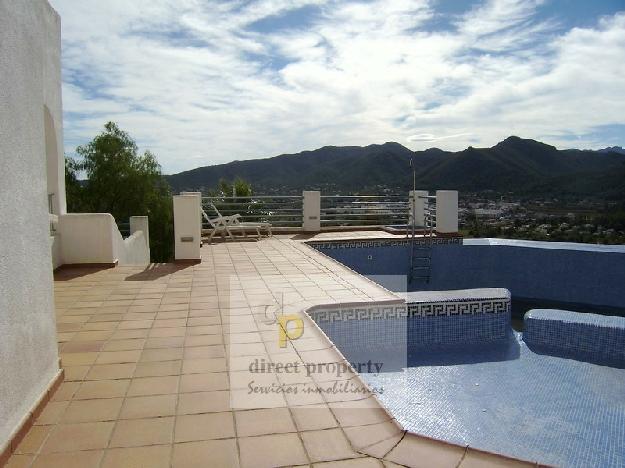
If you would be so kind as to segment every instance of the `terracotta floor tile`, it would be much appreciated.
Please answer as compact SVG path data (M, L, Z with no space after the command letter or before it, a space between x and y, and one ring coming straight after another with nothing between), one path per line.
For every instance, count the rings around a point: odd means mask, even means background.
M234 421L232 412L223 412L219 413L215 413L183 415L176 417L176 426L174 439L176 443L204 440L230 438L235 436Z
M136 367L134 377L153 377L164 376L181 375L182 361L178 360L176 361L154 362L139 362Z
M225 357L225 347L220 344L219 345L205 346L199 346L189 347L185 348L184 353L184 358L187 359L210 358L214 358Z
M333 414L327 406L323 405L317 405L319 406L299 407L292 407L291 410L297 427L299 431L304 431L326 429L338 427L338 423L335 419Z
M178 389L179 376L164 376L162 377L153 377L137 378L133 379L128 390L127 396L134 396L153 395L177 393Z
M342 427L369 425L391 420L391 416L372 398L367 399L355 401L331 403L328 405Z
M131 350L129 351L117 351L101 352L96 361L96 364L102 364L125 363L134 363L138 362L142 351L138 350Z
M172 318L170 319L158 319L154 321L153 328L168 328L183 327L187 325L187 318Z
M346 460L336 461L317 463L313 464L314 468L383 468L387 466L375 458L368 457L362 458ZM403 468L398 465L393 464L393 468Z
M180 393L177 410L177 414L191 414L230 411L230 391L210 391L208 392Z
M236 389L230 390L231 394L230 404L234 410L273 408L285 407L286 403L283 394L274 392L266 393L250 393L248 388L244 389Z
M172 443L172 437L174 426L174 417L164 417L162 418L121 420L117 421L109 447L134 447L151 445L168 444Z
M203 335L222 335L223 330L221 325L206 325L204 326L195 326L186 328L186 333L188 336Z
M274 408L270 409L265 409L242 411L236 411L235 413L237 436L239 437L263 435L280 433L297 432L296 428L288 408Z
M61 349L63 353L73 353L96 352L100 352L103 346L104 341L72 341L64 344Z
M144 349L151 349L168 348L181 347L184 345L185 337L164 337L158 338L148 338L145 344Z
M78 381L82 381L90 369L90 366L67 366L64 361L62 364L64 371L64 382Z
M182 370L183 374L203 373L212 372L224 372L227 370L226 365L226 358L207 358L205 359L187 359L183 360L183 366Z
M113 333L113 331L107 331L81 331L76 333L73 339L75 341L96 341L100 340L104 341L109 339Z
M114 340L106 342L103 346L102 351L117 351L138 350L143 349L147 339L141 338L136 339L118 340Z
M155 446L144 447L118 448L108 449L105 453L101 468L170 468L170 463L171 445L153 445Z
M155 362L162 361L181 360L183 356L183 348L163 348L159 349L144 349L142 353L140 358L140 362Z
M110 340L120 340L139 339L146 338L150 330L148 329L136 329L134 330L118 330L111 336Z
M184 337L186 334L186 328L182 327L175 328L154 328L150 330L148 335L150 338L175 337Z
M236 468L239 466L239 462L236 443L235 439L226 439L222 440L213 440L197 442L180 443L174 444L173 453L173 468L223 468L227 467Z
M135 363L126 363L122 364L113 364L95 365L91 367L84 380L104 380L127 379L132 377L135 371L136 365Z
M287 466L308 464L308 460L302 444L297 434L289 433L291 434L281 434L253 437L248 437L240 438L239 442L241 461L241 466L246 467L266 467Z
M214 316L212 317L193 317L189 318L186 325L190 327L194 326L215 325L219 325L221 322L219 316Z
M106 398L108 399L76 400L71 402L60 420L64 423L93 422L100 421L109 421L116 420L122 405L123 398Z
M355 452L341 430L335 429L302 432L301 435L307 452L312 462L331 461L357 457L360 455Z
M14 453L7 462L4 466L4 468L30 468L31 464L34 459L34 455L30 455L18 454Z
M64 366L80 366L89 365L93 364L96 360L99 354L98 352L82 352L80 353L72 353L62 354L61 357Z
M192 374L182 375L180 382L180 393L196 392L222 390L227 390L229 387L229 382L228 373L224 372L218 373Z
M59 422L69 403L69 401L62 401L56 402L48 402L43 409L43 410L35 421L34 425L45 425L56 424Z
M113 422L91 422L87 423L65 424L57 426L52 432L41 449L41 453L68 452L81 450L100 449L105 448L108 444L109 439L115 423Z
M51 401L64 401L71 400L82 383L73 381L71 382L63 382L52 396Z
M73 398L78 400L87 399L110 398L123 397L126 393L127 389L130 384L130 380L101 380L97 381L89 381L83 382Z
M135 397L125 399L119 418L122 419L151 418L155 417L172 416L176 414L176 406L178 397L175 393L170 395L162 395Z
M102 451L98 450L96 451L86 451L63 453L40 454L36 459L31 468L98 468L103 455Z
M53 426L32 426L17 447L14 453L21 454L33 454L37 453L39 449L50 432L50 431Z

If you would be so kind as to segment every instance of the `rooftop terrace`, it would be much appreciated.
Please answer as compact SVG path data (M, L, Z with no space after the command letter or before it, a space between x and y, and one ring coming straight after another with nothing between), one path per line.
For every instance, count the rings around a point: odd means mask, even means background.
M302 311L313 305L398 300L393 294L303 244L296 236L276 236L256 242L223 243L203 246L200 265L169 264L105 269L63 268L54 276L59 347L65 379L8 461L9 467L95 467L130 466L169 467L326 465L331 466L526 466L524 463L406 433L369 392L357 394L316 394L297 398L279 394L273 404L252 408L232 407L233 393L244 392L248 384L243 364L256 357L277 362L340 362L343 358L308 317L304 316L306 332L301 339L290 341L285 349L278 347L276 325L266 321L266 305L284 299L284 310ZM267 376L283 384L294 383L317 386L349 381L361 386L359 377L348 371L339 377L330 372L298 377L299 381L288 375ZM377 232L349 233L349 237L376 237L393 235ZM316 238L334 238L337 234L319 234ZM240 368L242 379L236 379Z

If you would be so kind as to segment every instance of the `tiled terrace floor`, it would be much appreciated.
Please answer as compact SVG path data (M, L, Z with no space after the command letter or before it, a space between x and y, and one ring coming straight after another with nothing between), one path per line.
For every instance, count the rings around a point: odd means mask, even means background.
M139 467L314 466L374 467L403 465L431 467L516 466L516 462L404 433L370 395L319 396L312 398L289 398L262 410L231 408L231 392L245 392L245 380L238 387L236 374L253 356L279 363L294 360L335 362L338 357L325 337L307 323L305 335L285 349L277 347L277 325L266 323L265 306L284 297L285 310L302 310L315 304L395 299L391 294L290 237L278 236L257 242L223 243L202 247L202 264L186 266L172 264L102 270L65 269L57 274L55 285L59 347L66 378L10 460L8 467ZM279 375L280 384L318 384L336 381L337 376L320 374L302 381ZM357 379L352 373L338 380Z

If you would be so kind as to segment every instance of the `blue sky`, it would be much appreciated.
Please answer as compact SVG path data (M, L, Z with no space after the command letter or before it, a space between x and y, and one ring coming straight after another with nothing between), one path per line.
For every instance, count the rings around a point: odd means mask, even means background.
M136 139L141 148L154 151L167 174L200 166L312 149L325 145L361 145L395 140L415 150L434 146L450 150L493 145L511 134L538 139L559 147L597 148L625 143L625 0L233 0L223 1L183 0L81 0L50 0L62 17L65 145L67 154L96 135L107 120L116 121Z

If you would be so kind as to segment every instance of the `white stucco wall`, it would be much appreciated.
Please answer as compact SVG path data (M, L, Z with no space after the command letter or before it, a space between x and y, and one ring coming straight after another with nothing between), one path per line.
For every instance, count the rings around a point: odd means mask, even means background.
M0 447L5 444L13 432L43 394L58 371L58 361L55 322L48 209L48 195L44 109L47 105L56 133L57 147L62 141L60 63L60 19L45 0L14 1L0 0L0 292L0 417Z

